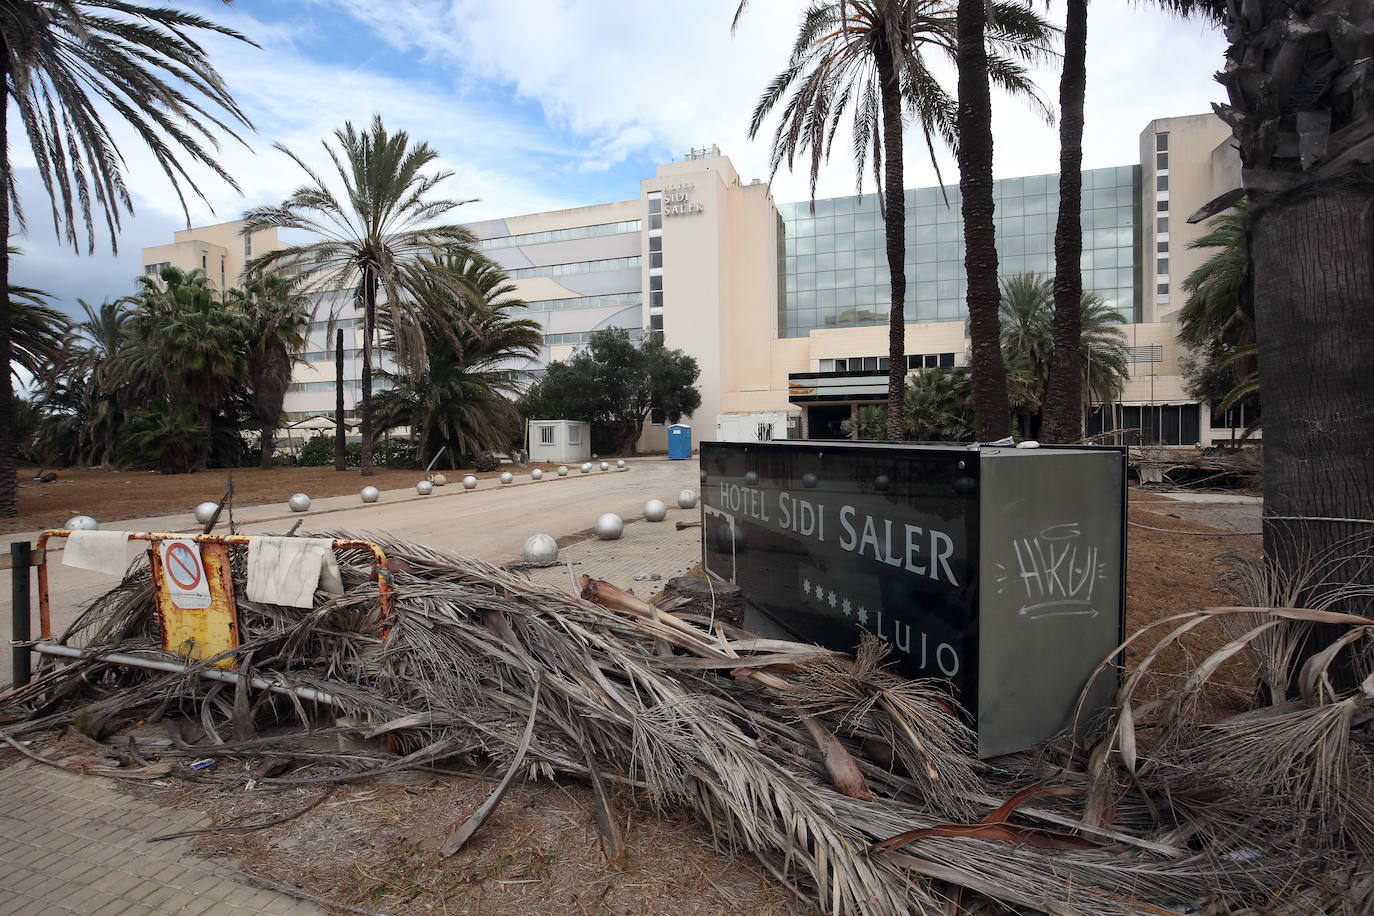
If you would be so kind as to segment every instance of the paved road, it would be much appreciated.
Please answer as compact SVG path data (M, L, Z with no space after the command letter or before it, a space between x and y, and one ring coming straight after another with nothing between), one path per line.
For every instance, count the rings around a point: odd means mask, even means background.
M663 499L674 511L679 490L698 487L698 462L653 458L629 460L627 470L580 474L575 466L570 477L561 479L549 474L538 484L521 475L520 482L504 488L495 480L483 480L477 490L467 492L455 480L428 497L418 497L413 490L385 491L378 503L362 507L355 496L320 499L304 517L303 530L344 529L361 532L381 530L437 548L465 553L499 564L518 559L524 542L530 535L543 532L558 538L591 529L599 513L615 512L628 522L641 518L643 504L650 498ZM56 634L76 618L80 605L113 586L115 578L59 565L60 556L49 559L53 629ZM278 505L235 510L241 533L284 533L297 518ZM189 516L121 521L115 524L127 530L191 531ZM3 587L4 607L0 628L7 643L11 633L10 588ZM8 684L11 677L10 652L0 653L0 684ZM37 532L13 535L10 540L37 540ZM34 630L37 635L37 588L34 584Z

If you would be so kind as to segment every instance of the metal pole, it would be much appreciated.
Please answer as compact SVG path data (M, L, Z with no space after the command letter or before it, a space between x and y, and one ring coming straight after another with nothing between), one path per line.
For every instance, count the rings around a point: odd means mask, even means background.
M31 639L30 577L31 551L29 541L10 543L12 582L12 664L13 686L20 687L29 683L31 676L30 648L26 645L19 645Z
M39 643L33 650L46 655L69 658L88 658L109 663L171 673L182 673L188 671L188 666L170 662L121 653L94 651L88 652L79 647L48 643ZM335 701L331 693L307 687L294 687L276 683L257 676L250 676L247 681L255 688L268 690L283 695L333 705ZM241 673L210 667L197 672L202 678L237 684L242 678Z

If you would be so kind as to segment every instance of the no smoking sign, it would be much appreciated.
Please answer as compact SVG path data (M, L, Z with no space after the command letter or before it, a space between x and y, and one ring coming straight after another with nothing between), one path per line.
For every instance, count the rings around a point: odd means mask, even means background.
M199 545L195 541L180 539L170 539L159 542L160 559L170 598L178 607L189 610L209 608L213 602Z

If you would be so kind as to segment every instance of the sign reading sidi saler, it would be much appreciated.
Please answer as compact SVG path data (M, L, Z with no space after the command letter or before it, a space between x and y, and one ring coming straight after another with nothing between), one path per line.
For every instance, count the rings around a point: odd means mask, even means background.
M737 583L756 616L746 624L850 651L866 636L884 642L895 669L908 676L946 678L978 724L980 749L987 755L1025 747L1067 726L1076 700L1096 665L1112 651L1121 636L1124 589L1122 575L1124 456L1113 449L1042 449L1038 453L987 447L811 441L701 444L704 565L709 574ZM1088 712L1110 700L1111 684L1104 678L1090 692Z
M696 187L691 183L680 183L666 186L662 189L662 199L663 213L665 217L704 212L704 203L691 200L691 193Z

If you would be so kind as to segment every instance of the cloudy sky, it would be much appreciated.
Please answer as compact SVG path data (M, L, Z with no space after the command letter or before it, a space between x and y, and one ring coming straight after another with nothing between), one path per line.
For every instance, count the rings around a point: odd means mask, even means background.
M247 206L280 201L304 176L273 144L280 143L327 168L320 140L349 120L361 124L379 112L388 126L429 142L454 175L443 192L451 198L478 198L459 212L465 221L636 198L640 179L694 147L717 144L745 178L768 178L769 139L748 139L748 119L762 87L783 68L803 5L799 0L753 0L734 36L729 27L738 0L330 0L240 0L232 6L184 1L178 5L196 9L251 36L260 49L220 39L208 42L212 59L257 130L238 143L225 138L221 160L241 186L242 195L207 174L200 183L209 205L196 202L189 215L193 225L236 219ZM1211 75L1220 67L1224 42L1213 29L1165 16L1147 4L1100 0L1091 6L1085 168L1138 162L1138 134L1152 118L1203 112L1222 95ZM125 220L116 257L105 239L91 256L58 245L22 132L12 109L10 146L29 220L28 236L15 239L25 255L12 264L12 282L50 290L69 311L80 296L93 304L128 293L141 268L139 248L166 242L187 220L159 169L134 141L121 144L137 216ZM994 121L997 177L1056 171L1058 133L1018 103L998 100ZM856 173L841 141L816 190L819 197L853 194ZM934 184L934 171L913 134L908 136L907 187ZM783 172L773 177L774 197L781 202L806 198L808 175ZM1046 99L1057 99L1057 65L1037 72ZM940 151L944 179L958 180L950 155Z

